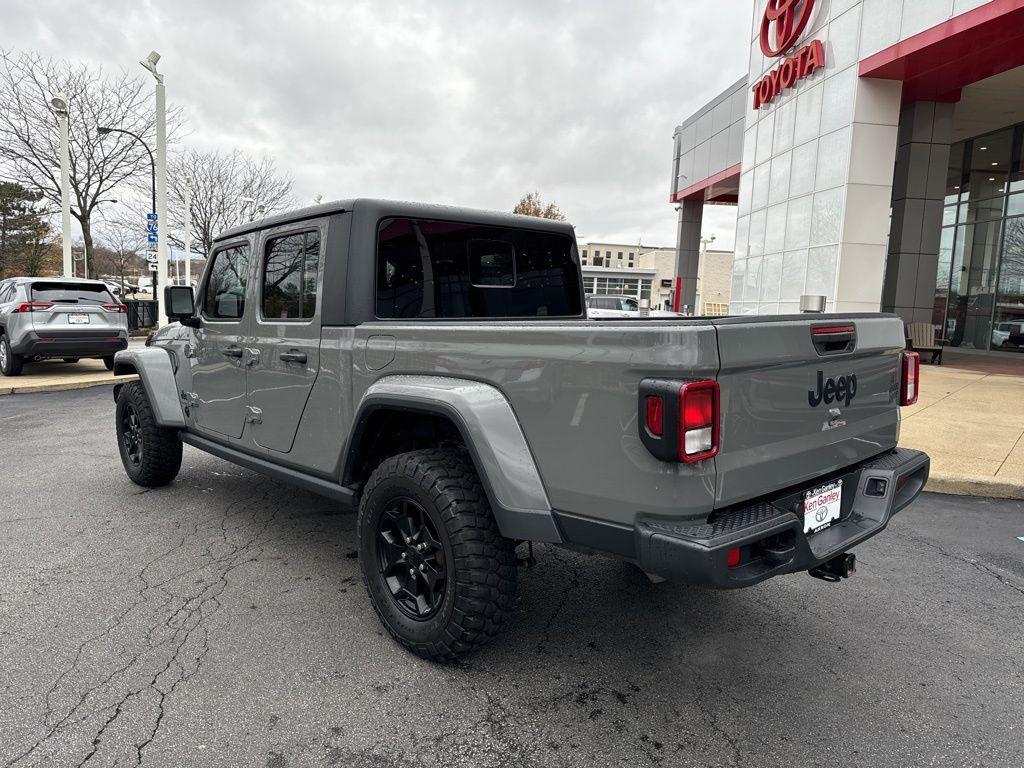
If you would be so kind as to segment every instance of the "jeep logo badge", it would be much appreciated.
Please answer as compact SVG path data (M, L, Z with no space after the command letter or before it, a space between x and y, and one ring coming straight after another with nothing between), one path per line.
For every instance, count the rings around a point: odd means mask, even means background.
M857 375L842 376L838 378L831 378L825 379L823 371L819 370L817 374L816 389L808 391L808 401L811 407L816 407L822 403L829 404L842 402L848 407L856 395L857 389Z

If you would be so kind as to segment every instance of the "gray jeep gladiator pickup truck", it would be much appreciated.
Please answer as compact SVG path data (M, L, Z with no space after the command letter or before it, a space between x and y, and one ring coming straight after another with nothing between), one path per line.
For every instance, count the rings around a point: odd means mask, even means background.
M924 453L897 448L901 406L916 400L919 360L904 350L903 326L894 315L873 314L589 320L572 226L542 219L429 205L361 199L321 205L235 227L217 238L195 297L189 287L168 287L164 296L172 323L154 334L146 347L117 353L115 374L138 374L139 380L115 385L117 438L124 467L133 482L149 487L169 484L179 472L183 443L358 509L358 552L366 588L382 622L397 640L426 659L453 659L494 636L513 607L518 543L547 542L627 558L653 577L725 588L743 587L800 570L833 582L853 573L852 547L885 529L890 517L913 501L926 483L930 461Z

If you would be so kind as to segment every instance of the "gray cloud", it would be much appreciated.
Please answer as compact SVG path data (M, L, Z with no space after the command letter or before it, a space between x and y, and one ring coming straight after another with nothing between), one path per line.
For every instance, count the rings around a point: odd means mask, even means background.
M369 195L509 209L522 193L535 189L561 204L582 237L673 244L676 214L668 203L672 132L675 125L733 82L745 68L750 21L750 0L724 0L720 3L523 0L515 3L408 0L404 2L253 2L181 0L159 4L125 0L68 4L62 0L17 0L3 5L4 45L133 70L151 47L161 52L169 99L185 108L189 146L273 154L282 170L294 175L299 200ZM718 234L717 244L732 245L734 208L706 208L705 231Z

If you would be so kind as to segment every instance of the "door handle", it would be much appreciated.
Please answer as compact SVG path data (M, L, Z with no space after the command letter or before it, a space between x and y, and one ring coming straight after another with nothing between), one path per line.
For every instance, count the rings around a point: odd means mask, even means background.
M239 347L235 346L231 346L226 348L222 350L222 354L229 357L241 358L243 354L243 350Z
M298 351L280 352L279 359L284 362L307 363L307 357L306 353Z

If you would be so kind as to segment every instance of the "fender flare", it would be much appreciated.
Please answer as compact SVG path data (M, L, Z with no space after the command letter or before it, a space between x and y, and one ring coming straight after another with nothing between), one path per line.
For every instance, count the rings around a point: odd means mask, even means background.
M162 427L184 429L186 424L179 397L175 376L175 366L170 351L160 347L147 347L143 348L122 350L115 354L113 373L117 376L132 374L137 374L142 382L153 411L157 424ZM123 383L114 384L113 394L116 401Z
M510 403L496 387L477 381L439 376L391 375L382 378L369 387L359 403L346 452L345 476L347 477L367 423L374 412L383 409L409 410L440 415L449 418L459 431L472 457L502 535L508 538L542 542L564 543L532 454Z

